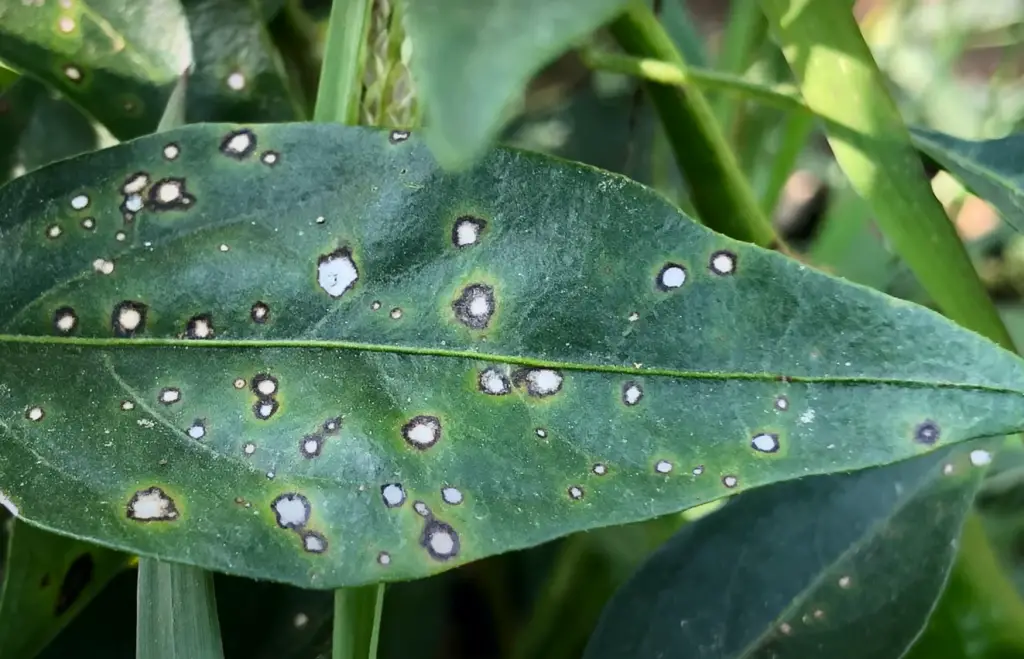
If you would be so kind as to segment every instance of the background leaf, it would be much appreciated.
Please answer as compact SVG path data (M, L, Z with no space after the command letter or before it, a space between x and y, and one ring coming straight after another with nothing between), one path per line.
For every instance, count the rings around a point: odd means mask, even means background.
M778 480L893 462L950 442L1014 431L1024 415L1024 362L934 313L812 271L775 253L726 239L690 221L663 198L620 176L517 151L495 150L470 171L444 174L424 146L405 134L323 124L257 126L199 125L155 135L57 164L14 181L0 191L0 225L5 237L0 283L0 481L24 517L44 526L142 554L238 574L321 587L413 578L587 528L647 519ZM136 193L150 201L134 215Z
M922 629L943 586L956 553L957 539L984 470L971 466L984 449L949 449L897 464L848 474L791 481L739 496L718 512L687 526L661 548L611 600L586 650L585 659L633 656L684 657L805 657L814 656L899 658Z
M626 0L483 0L467 3L460 0L405 0L405 26L413 48L412 70L425 110L429 144L443 167L463 167L483 153L506 119L505 114L524 89L534 73L612 18L627 4Z
M189 75L187 121L191 123L210 121L247 122L289 121L301 118L303 113L286 74L281 57L271 39L265 24L267 19L258 0L183 0L196 60L195 70Z
M192 55L185 16L177 0L151 0L147 2L133 2L129 0L78 0L72 3L3 2L0 6L0 58L60 91L108 128L115 137L125 139L151 132L156 126L167 98L177 78L190 64Z
M23 522L12 520L13 525L6 558L2 595L0 599L0 646L6 659L32 658L121 571L129 564L130 556L91 544L50 534Z

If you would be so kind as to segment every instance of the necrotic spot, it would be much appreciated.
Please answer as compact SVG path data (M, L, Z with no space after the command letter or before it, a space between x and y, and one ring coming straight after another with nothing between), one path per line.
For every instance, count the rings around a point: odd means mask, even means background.
M547 433L546 429L542 428L538 428L534 431L538 437L543 439L547 437Z
M254 376L251 382L251 388L253 392L259 396L264 398L272 396L276 394L278 390L278 383L277 379L270 375L265 373L261 373Z
M47 227L45 232L47 237L52 240L58 238L62 233L62 229L57 225L51 225Z
M443 501L448 504L453 505L458 505L462 503L463 499L463 494L456 488L451 486L447 486L442 488L441 492Z
M680 287L685 283L687 275L685 267L679 264L673 263L666 263L659 272L656 279L656 287L662 291L669 291Z
M159 392L158 397L159 402L165 405L170 405L179 402L181 399L181 393L179 389L172 387L164 388Z
M730 488L734 488L738 484L738 480L736 476L732 475L727 475L722 478L722 482L725 487Z
M192 439L199 440L204 438L207 432L206 423L204 419L196 419L189 428L187 432Z
M250 442L243 445L243 451L246 456L252 455L256 449L256 445Z
M731 275L736 271L737 255L727 250L721 250L713 253L709 260L709 267L712 273L719 275Z
M401 318L403 314L403 309L395 307L390 312L390 317L396 320Z
M405 424L402 429L402 434L408 444L420 450L424 450L433 446L440 440L442 431L441 422L437 417L420 415L415 417Z
M175 160L180 153L180 148L177 144L173 143L168 143L163 149L163 153L164 157L168 160Z
M320 533L313 531L306 531L302 536L304 550L310 553L320 554L326 552L328 545L326 538Z
M655 465L655 472L662 474L667 474L671 472L674 467L672 463L666 460L659 460Z
M178 512L174 501L164 493L161 488L154 486L147 489L136 491L127 504L126 510L128 519L143 522L170 521L178 518Z
M251 308L250 314L253 321L258 324L265 324L269 318L270 310L269 306L265 303L261 301L257 301Z
M75 559L63 577L58 594L54 611L57 616L63 615L76 603L81 595L93 580L94 562L92 556L88 553L83 553Z
M324 433L329 434L333 434L339 431L341 427L342 423L342 417L337 417L326 420L323 425L323 429Z
M445 561L457 556L460 549L460 542L458 534L451 525L431 518L425 525L420 540L421 546L425 548L431 558L441 561Z
M484 219L470 216L462 216L457 219L452 230L452 241L454 246L458 248L466 247L477 243L481 234L485 228L487 224Z
M602 476L608 473L607 466L601 463L597 463L592 466L592 471L595 475Z
M584 497L584 492L582 488L577 485L573 485L568 488L567 492L569 496L572 500L580 500Z
M561 390L563 383L563 376L559 371L551 369L520 369L513 373L513 380L518 387L525 384L529 395L536 397L544 397L556 394Z
M84 194L80 194L73 197L70 202L71 206L74 210L82 210L88 207L90 203L90 200L88 196Z
M389 565L391 562L391 556L386 552L380 552L377 557L377 561L380 565L385 566Z
M406 141L410 136L410 132L403 130L392 130L389 136L389 141L393 144L395 144Z
M226 155L235 159L240 160L245 159L254 152L257 146L257 139L255 134L251 130L245 129L240 129L229 133L222 140L220 146L220 151Z
M257 400L253 405L253 411L256 418L262 420L268 420L277 412L279 405L278 400L271 398Z
M42 407L37 406L33 406L26 411L25 415L28 420L35 422L41 421L45 416L45 412Z
M325 255L320 256L317 263L317 278L319 286L329 295L333 298L338 298L355 285L359 275L356 265L352 258L350 248L344 247Z
M778 451L780 447L779 439L777 434L767 433L759 433L752 438L751 443L752 448L760 452L769 453L773 453Z
M384 504L389 508L399 507L404 503L406 496L403 486L399 483L390 483L381 486L381 494Z
M148 306L140 302L127 300L115 306L111 317L112 329L115 336L121 338L131 338L144 331L148 310Z
M938 425L930 419L916 426L915 433L915 441L928 445L934 444L939 439L940 433Z
M65 66L63 70L66 77L71 81L76 83L81 81L83 77L82 71L78 67L69 64Z
M150 189L148 196L148 205L155 211L166 211L186 208L193 204L195 199L186 189L186 182L184 178L168 177L155 182Z
M775 408L781 411L787 410L789 406L789 402L787 396L778 396L775 401Z
M694 476L699 476L703 474L704 472L704 466L702 465L698 465L692 469L692 472Z
M129 175L122 186L122 193L126 195L131 195L139 193L145 189L149 182L149 177L147 173L141 171Z
M308 522L311 512L311 506L309 500L302 494L291 492L280 495L272 501L271 508L275 514L278 526L285 529L301 529Z
M214 337L214 330L212 318L211 314L202 314L193 317L187 322L185 334L185 338L199 340L206 339L210 339Z
M70 307L61 307L55 311L53 321L54 327L57 332L61 334L69 334L75 330L78 324L78 319L74 310Z
M272 151L267 151L262 154L261 159L262 163L268 166L273 166L277 164L279 160L279 153Z
M484 393L490 395L503 395L508 394L511 390L511 382L508 376L495 367L489 367L480 373L478 381L479 390Z
M88 231L94 230L96 225L95 219L91 217L83 218L80 224L82 228Z
M457 320L468 327L475 329L483 329L487 327L495 309L495 297L493 288L483 284L472 284L465 287L458 298L451 305Z
M627 381L622 388L622 401L627 405L631 406L639 403L643 396L643 390L641 385L634 381Z
M313 458L319 456L322 450L323 444L323 438L318 435L306 435L300 442L300 451L305 458Z

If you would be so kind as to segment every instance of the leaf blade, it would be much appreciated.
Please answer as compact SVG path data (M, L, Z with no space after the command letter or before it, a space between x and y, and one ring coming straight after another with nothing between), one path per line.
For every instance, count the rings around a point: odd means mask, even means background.
M926 310L812 271L775 253L724 238L690 221L661 197L623 177L514 150L495 150L471 170L446 174L417 138L362 128L317 124L251 126L259 146L242 162L222 153L237 125L190 126L59 163L0 188L0 424L0 484L30 520L60 531L146 555L239 574L323 588L413 578L586 528L645 519L779 480L893 462L954 442L1016 430L1024 409L1024 365L1010 353ZM125 225L119 205L140 171L156 182L182 174L194 200L186 211L143 210ZM497 304L478 308L459 302L468 288L491 285ZM473 245L456 246L471 233L457 230L470 211L486 222ZM89 384L89 396L68 395L69 373ZM680 275L664 265L676 261L689 267L683 287L671 289ZM118 306L127 299L148 305L144 327L137 308ZM78 226L87 215L103 230L94 235ZM69 337L67 319L54 313L66 306L75 310ZM245 553L224 544L224 537L246 540ZM470 327L489 308L487 329ZM68 234L47 239L54 221ZM71 201L85 194L90 203L76 211ZM74 426L70 441L52 429ZM102 513L81 515L84 500ZM277 154L269 166L258 154Z

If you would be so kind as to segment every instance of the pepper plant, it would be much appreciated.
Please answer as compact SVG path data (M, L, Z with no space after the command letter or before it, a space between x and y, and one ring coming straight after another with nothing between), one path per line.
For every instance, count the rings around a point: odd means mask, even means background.
M819 0L734 1L721 67L709 69L683 4L673 0L337 0L328 4L266 0L0 0L0 125L0 299L0 500L10 514L0 615L0 650L5 658L56 656L62 643L138 658L289 656L713 657L901 656L930 652L955 564L992 551L973 511L995 457L1009 456L1000 483L1016 483L1024 416L1024 366L975 264L929 183L937 170L995 205L1007 225L1021 228L1019 137L974 142L906 123L847 3ZM768 219L809 132L824 135L843 178L917 282L907 298L850 280ZM516 143L526 89L536 90L541 70L568 57L585 75L616 75L629 86L629 157L603 160ZM494 633L496 650L440 649L438 608L466 597L442 578L474 581L497 609L521 606L499 582L511 556L534 556L526 609ZM572 542L605 534L627 544L641 528L645 550L607 587L566 598L571 586L606 578ZM749 130L762 106L783 119L763 137L797 144L778 151L767 186L752 177L730 131ZM106 621L132 643L88 639L83 622L128 574L134 610ZM998 573L977 596L998 601L1003 646L1019 649L1024 607L1007 577ZM765 60L777 75L776 85L747 75L750 62ZM435 584L400 609L390 597L420 583ZM553 630L581 621L585 632L561 647ZM455 635L472 636L463 614L453 614Z

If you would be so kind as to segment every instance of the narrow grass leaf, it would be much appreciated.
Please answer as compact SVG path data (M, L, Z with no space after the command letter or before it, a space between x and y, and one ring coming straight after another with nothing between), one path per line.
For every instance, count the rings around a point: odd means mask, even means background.
M776 481L888 463L971 438L1015 431L1024 425L1024 361L930 311L827 276L781 255L721 236L691 221L661 196L621 176L534 154L497 148L469 170L447 174L416 135L331 124L239 125L202 124L154 135L48 166L0 189L0 485L25 518L58 531L146 555L243 575L323 588L417 578L470 561L590 528L647 519Z
M41 650L122 570L128 566L130 559L128 555L84 542L48 533L16 519L9 537L0 602L0 645L4 659L31 659Z
M143 2L128 0L80 0L73 3L51 2L5 2L0 5L0 58L58 90L104 125L120 140L149 133L155 128L171 89L177 78L191 62L192 56L186 19L179 0L150 0Z
M138 615L136 659L224 659L214 593L213 574L191 566L154 560L140 561L138 580Z
M544 66L588 36L597 28L613 18L627 4L627 0L480 0L473 2L458 0L403 0L405 23L414 54L411 65L418 92L424 104L428 143L444 168L462 168L483 154L505 121L504 113L523 92L532 76Z
M774 657L780 659L826 656L842 659L899 658L924 627L956 555L957 540L990 454L979 444L971 449L957 447L888 466L840 475L821 476L779 484L738 497L716 513L688 525L651 557L609 603L584 655L584 659L653 656L670 659Z

